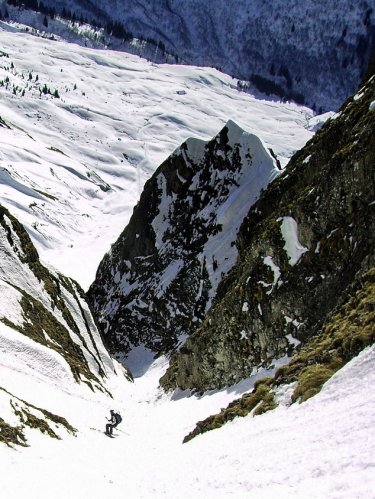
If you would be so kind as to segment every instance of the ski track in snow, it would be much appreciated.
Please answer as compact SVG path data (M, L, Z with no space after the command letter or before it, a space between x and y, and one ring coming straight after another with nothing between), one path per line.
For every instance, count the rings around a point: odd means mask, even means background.
M39 398L49 398L53 389L55 396L49 401L74 423L79 430L78 437L67 437L57 442L34 432L30 437L31 448L12 451L0 445L1 495L7 499L52 497L57 498L137 498L178 497L213 498L229 497L262 499L273 498L373 498L375 482L375 394L372 388L375 381L375 346L362 352L327 383L320 394L301 405L281 406L275 411L256 417L238 418L221 429L209 432L183 445L182 438L193 428L196 421L218 411L234 398L251 389L254 379L245 380L236 388L210 393L202 397L171 396L160 393L157 382L165 368L166 362L160 358L133 384L118 378L112 378L113 402L87 393L85 397L77 389L70 394L59 394L51 387L40 391ZM123 422L115 432L115 437L111 440L102 433L111 405L122 412ZM22 385L24 391L35 387L25 378Z

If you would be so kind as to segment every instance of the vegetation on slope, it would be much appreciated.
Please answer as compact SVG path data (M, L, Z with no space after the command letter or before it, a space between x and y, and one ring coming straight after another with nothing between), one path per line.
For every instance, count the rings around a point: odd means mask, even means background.
M5 443L8 447L13 447L14 445L27 446L27 440L24 433L25 427L36 429L52 438L61 439L55 430L61 427L74 436L77 430L71 426L65 418L61 417L27 402L17 397L0 386L0 391L9 396L9 402L12 408L14 415L19 419L20 424L16 426L12 426L0 417L0 442Z
M0 229L4 230L9 244L21 264L26 264L31 270L47 294L51 305L51 311L39 300L23 289L19 288L17 284L9 282L21 295L20 305L23 313L24 321L22 325L15 324L6 317L0 317L0 321L13 329L37 342L54 350L64 358L70 367L76 381L83 380L93 390L94 386L101 390L105 390L99 379L92 371L81 347L72 340L70 332L74 333L79 339L84 348L90 352L87 343L64 298L63 291L70 293L76 302L93 343L95 345L85 314L80 305L77 294L81 290L75 291L75 285L70 280L59 275L54 275L40 262L38 254L29 236L22 226L4 207L0 206ZM100 376L105 376L97 348L95 354L91 354L98 366L98 372ZM57 320L56 316L61 315L63 321ZM20 248L18 248L15 239L19 240Z
M184 438L185 443L198 435L220 427L237 417L243 417L249 414L255 416L277 408L277 392L279 387L293 383L295 387L291 399L291 403L305 401L319 393L322 387L333 375L367 346L375 343L375 266L348 290L347 296L343 303L337 307L325 323L321 331L308 342L292 359L290 363L278 369L274 377L260 380L256 383L252 392L244 395L230 404L219 413L197 423L196 428Z

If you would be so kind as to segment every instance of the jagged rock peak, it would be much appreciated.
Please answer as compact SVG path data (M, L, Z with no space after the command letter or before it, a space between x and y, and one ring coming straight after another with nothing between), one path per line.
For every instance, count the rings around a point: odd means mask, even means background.
M197 139L189 139L168 158L148 181L128 225L99 266L96 278L88 293L104 327L107 340L113 352L128 353L133 347L142 345L156 353L172 351L201 322L216 293L217 286L236 261L237 250L234 244L240 224L259 194L278 173L276 163L259 138L244 131L232 121L228 122L218 135L208 142Z
M262 366L271 366L275 359L292 354L297 345L306 343L313 335L318 335L335 308L345 301L350 286L375 265L374 242L375 142L375 79L373 76L359 91L344 104L339 113L329 120L308 144L292 158L285 172L274 181L250 210L239 231L237 242L239 253L238 261L219 287L215 303L202 324L190 337L172 360L169 369L160 382L165 389L183 388L201 391L232 384L248 376Z

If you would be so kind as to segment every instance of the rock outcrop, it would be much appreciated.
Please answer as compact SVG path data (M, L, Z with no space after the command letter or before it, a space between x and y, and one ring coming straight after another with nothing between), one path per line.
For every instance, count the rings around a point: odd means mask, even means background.
M260 193L278 173L276 162L256 136L246 133L232 122L228 122L221 132L208 143L195 139L189 139L164 162L146 184L139 202L127 227L100 264L95 281L89 291L89 296L105 332L107 343L113 353L128 353L133 347L141 345L158 354L172 351L201 323L216 293L217 286L235 262L237 255L235 244L238 229L252 204L256 201Z
M236 265L219 287L214 305L201 325L174 356L161 384L165 389L181 388L202 391L232 384L248 376L260 366L271 366L274 359L291 354L297 344L304 343L319 333L330 314L342 301L348 287L374 266L375 202L375 78L373 77L356 94L345 103L338 114L328 121L310 142L292 158L284 173L271 184L259 200L250 210L240 229L237 243L239 255Z
M232 402L218 413L198 422L194 430L183 439L185 443L200 434L220 427L238 417L244 417L248 415L257 416L276 408L280 400L285 407L296 402L303 402L319 393L325 382L329 380L335 373L356 356L365 348L374 343L375 339L375 266L367 273L361 274L349 288L340 303L326 320L319 334L311 338L291 360L288 364L278 369L273 376L256 380L252 393L246 393L240 398ZM289 395L280 398L280 395L287 386L289 390Z
M105 347L85 296L78 284L41 263L37 252L24 228L4 207L0 206L0 348L2 371L0 383L0 441L8 445L27 445L26 428L36 429L53 438L59 438L67 433L76 433L74 429L65 418L46 409L49 399L45 394L52 387L61 393L79 392L84 398L90 392L97 392L97 396L113 397L108 389L110 380L117 374L123 375L121 367L115 366ZM38 389L43 408L24 400L24 380L28 378L37 388L36 393L29 393L29 400L38 400Z
M64 373L69 371L73 381L87 384L91 390L106 391L104 380L108 373L113 373L114 366L103 344L95 321L83 292L77 283L46 267L40 262L38 254L23 226L4 208L0 206L0 331L3 354L12 350L28 352L35 361L39 354L41 361L39 368L42 372L45 367L42 362L49 363L49 354L55 365L59 364ZM27 355L19 357L19 363L28 362ZM36 370L39 362L35 362ZM24 341L26 346L20 346Z

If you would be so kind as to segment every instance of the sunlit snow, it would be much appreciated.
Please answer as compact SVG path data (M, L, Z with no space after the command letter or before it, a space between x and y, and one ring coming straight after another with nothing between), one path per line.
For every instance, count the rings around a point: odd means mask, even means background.
M7 126L0 126L0 201L25 225L43 258L64 273L73 277L85 288L92 282L99 262L127 223L145 182L164 159L189 137L211 139L230 118L248 132L259 136L267 148L272 148L282 164L313 135L308 126L314 114L309 109L290 103L284 104L257 99L236 89L236 80L213 69L185 66L157 65L127 54L89 49L59 41L49 41L22 33L8 32L5 24L0 22L0 82L0 117ZM57 89L60 99L42 92L45 84L52 93Z
M281 407L262 416L236 419L223 428L182 444L182 439L202 420L252 388L257 378L271 373L263 371L233 387L199 396L181 392L164 394L157 385L169 362L164 358L155 359L142 346L132 352L129 361L136 378L133 384L126 379L119 364L110 358L101 343L98 348L107 378L104 385L114 395L92 391L84 384L77 384L63 358L0 322L0 416L13 424L19 424L9 403L13 395L64 417L77 429L77 437L62 433L59 442L26 427L29 448L11 449L0 443L0 495L6 499L83 498L222 498L373 498L375 457L375 348L368 348L331 379L320 394L303 404L289 405L292 386L282 387L278 396ZM99 262L128 221L145 182L164 159L189 137L212 138L229 119L259 137L267 148L271 147L284 167L289 157L311 137L316 123L310 110L290 104L263 101L236 90L236 81L214 69L156 65L122 53L98 51L17 33L0 21L0 181L0 200L27 228L44 260L88 287ZM9 276L30 291L44 295L31 272L14 268L4 255L1 278L2 314L15 324L23 322L20 307L13 307L20 293L7 283ZM284 232L290 264L297 263L304 249L298 241L296 227L289 221ZM102 433L111 408L119 410L124 419L111 440ZM279 270L270 256L264 262L273 269L275 286ZM58 90L59 98L41 92L45 84L53 91Z
M290 406L290 389L278 394L280 408L261 416L236 419L222 428L197 437L187 444L182 444L183 437L193 429L197 421L217 412L234 398L251 389L257 375L231 388L199 397L177 393L173 396L164 394L158 389L158 380L165 370L166 362L162 358L154 362L134 384L112 376L110 386L114 400L72 387L69 394L24 373L1 370L18 394L30 398L40 405L48 403L49 408L65 416L79 431L76 437L66 435L62 441L53 441L48 437L31 431L29 437L31 447L15 451L0 445L1 494L8 499L53 497L57 499L78 498L101 499L105 497L139 499L188 497L213 499L228 497L261 499L286 498L367 498L373 498L375 457L375 394L372 388L375 382L375 351L373 347L367 349L334 376L319 395L303 404ZM109 439L103 434L110 408L121 411L123 422ZM0 391L0 408L4 398Z
M303 254L309 250L301 244L298 238L298 225L296 221L291 217L283 217L281 225L281 232L285 242L284 248L287 253L289 260L290 265L293 266L297 263Z

